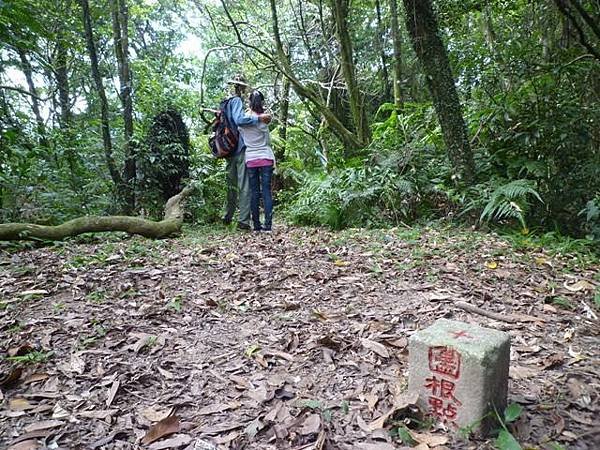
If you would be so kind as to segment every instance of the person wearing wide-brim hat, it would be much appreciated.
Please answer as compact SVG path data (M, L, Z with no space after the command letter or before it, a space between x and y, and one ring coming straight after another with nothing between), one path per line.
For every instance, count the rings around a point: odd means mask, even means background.
M238 224L239 229L250 230L250 190L248 177L245 164L245 147L242 136L240 135L237 148L234 154L227 159L227 198L226 211L222 221L226 224L231 224L239 201L239 208L240 212ZM245 116L242 97L250 86L242 75L237 75L226 82L233 87L232 98L226 103L225 113L230 120L232 126L241 127L255 125L260 121L268 124L272 117L268 114L263 114L259 116Z

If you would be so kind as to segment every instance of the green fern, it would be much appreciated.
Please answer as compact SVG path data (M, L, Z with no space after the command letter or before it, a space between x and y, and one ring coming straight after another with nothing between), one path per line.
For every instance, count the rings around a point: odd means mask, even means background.
M480 221L486 221L508 219L514 219L519 221L524 231L527 227L525 217L530 205L529 200L532 197L542 203L543 201L538 193L533 186L532 181L519 179L500 186L493 191L489 200L485 206L480 217Z

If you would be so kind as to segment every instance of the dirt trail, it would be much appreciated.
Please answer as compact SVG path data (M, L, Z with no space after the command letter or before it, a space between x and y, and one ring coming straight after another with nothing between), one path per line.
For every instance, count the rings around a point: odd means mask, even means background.
M330 232L303 228L282 228L271 234L242 234L216 230L189 231L183 238L161 241L132 238L103 237L44 248L0 253L1 349L5 357L1 363L0 448L42 448L131 449L136 448L229 449L391 449L404 447L396 430L407 424L419 448L490 448L490 442L461 439L433 428L416 429L415 412L408 409L391 414L379 430L376 422L405 388L407 380L407 337L443 316L509 331L512 336L510 399L526 408L513 431L520 443L536 448L600 449L598 414L600 410L600 327L592 297L600 282L597 265L582 269L571 256L551 256L543 250L518 251L495 235L447 229ZM467 312L453 305L460 299L492 312L524 314L540 321L506 323ZM178 417L164 420L149 432L149 428L170 414Z

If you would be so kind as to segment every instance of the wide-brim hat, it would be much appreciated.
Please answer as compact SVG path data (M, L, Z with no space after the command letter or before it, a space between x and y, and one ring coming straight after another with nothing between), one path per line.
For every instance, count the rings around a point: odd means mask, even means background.
M242 76L235 76L235 77L227 81L228 84L233 84L242 86L247 87L249 88L250 86L251 85L247 84L246 79Z

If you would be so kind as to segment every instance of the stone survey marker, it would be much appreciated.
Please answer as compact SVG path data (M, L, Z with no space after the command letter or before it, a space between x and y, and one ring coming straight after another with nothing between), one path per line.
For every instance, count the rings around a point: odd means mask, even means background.
M510 337L507 333L451 320L440 319L431 326L412 335L409 341L409 393L418 392L418 405L437 420L445 423L451 428L475 426L472 430L486 433L493 422L493 406L501 413L506 406L510 355Z

